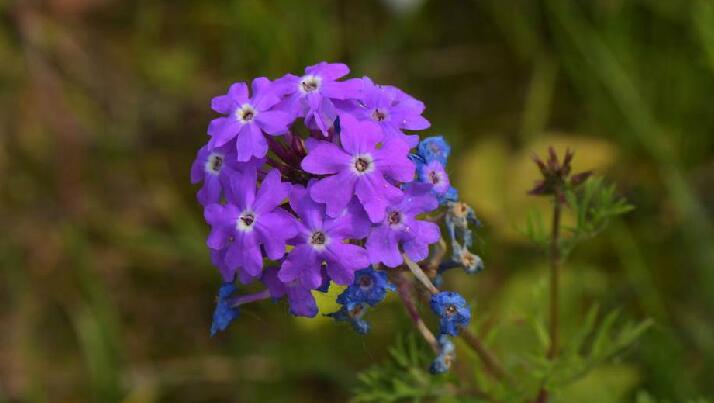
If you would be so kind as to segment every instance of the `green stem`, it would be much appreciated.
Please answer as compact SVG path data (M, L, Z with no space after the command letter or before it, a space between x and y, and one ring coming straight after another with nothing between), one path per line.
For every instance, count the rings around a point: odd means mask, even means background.
M549 327L550 339L550 346L546 357L553 360L558 356L559 342L559 303L560 271L562 262L562 258L560 246L560 233L562 209L562 204L556 190L554 198L554 202L550 246L549 252L550 272L550 299L549 303L550 319ZM535 400L536 403L545 403L549 400L548 391L542 385L539 393Z
M558 356L559 342L559 295L560 271L562 263L560 245L560 233L562 209L562 205L557 195L554 198L553 219L552 223L550 247L549 257L550 263L550 337L551 341L550 348L548 352L548 358L553 359Z

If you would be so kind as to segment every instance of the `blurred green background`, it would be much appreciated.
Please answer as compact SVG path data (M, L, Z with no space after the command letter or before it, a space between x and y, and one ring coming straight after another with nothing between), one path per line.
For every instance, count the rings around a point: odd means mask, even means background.
M0 402L212 402L331 402L348 400L357 372L385 359L387 347L410 327L402 308L391 298L371 315L374 331L364 338L323 318L308 320L290 318L283 303L251 304L228 332L212 339L208 335L215 291L220 281L203 244L207 231L189 179L189 168L196 151L206 140L210 99L232 83L263 75L273 78L323 60L348 62L354 76L368 75L378 82L395 84L426 103L431 134L444 134L455 147L450 172L464 199L473 205L484 222L479 248L488 269L474 278L458 273L449 274L446 285L476 299L477 326L484 332L501 322L520 323L518 305L546 304L531 298L528 290L545 279L545 257L518 234L529 209L544 202L524 195L537 174L529 155L544 152L548 144L576 149L575 169L594 169L614 182L637 209L589 244L579 247L566 266L564 327L576 327L588 306L597 300L604 309L620 308L629 319L652 317L657 323L623 360L600 369L574 387L579 402L631 401L639 390L674 402L714 392L714 2L678 0L383 0L272 0L268 1L214 0L0 0Z

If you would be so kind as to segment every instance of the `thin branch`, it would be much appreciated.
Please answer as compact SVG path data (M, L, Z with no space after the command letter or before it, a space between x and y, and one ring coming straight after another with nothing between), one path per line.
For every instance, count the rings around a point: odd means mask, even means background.
M436 338L421 318L416 305L412 291L411 282L406 276L404 272L398 272L390 272L390 276L397 287L397 292L401 299L412 321L419 332L436 354L439 354L441 349Z
M429 278L424 272L419 265L414 262L405 254L403 254L404 261L410 270L414 275L431 294L436 294L440 292L433 284Z
M503 367L498 360L486 347L475 334L465 328L461 328L459 334L469 347L476 352L485 365L487 372L497 379L509 383L511 383ZM417 279L422 283L427 291L433 295L439 293L439 291L428 278L419 265L414 262L405 254L403 254L404 261Z

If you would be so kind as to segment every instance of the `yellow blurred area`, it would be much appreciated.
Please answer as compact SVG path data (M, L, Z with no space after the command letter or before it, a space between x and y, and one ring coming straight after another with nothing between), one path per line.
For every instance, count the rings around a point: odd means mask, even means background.
M617 158L617 151L613 144L597 137L575 136L563 134L549 134L539 138L521 148L513 151L499 135L487 136L485 141L473 145L460 156L456 169L457 187L463 200L472 205L483 220L497 235L513 242L526 242L527 238L519 231L531 211L537 211L545 217L549 216L551 206L547 198L529 196L526 191L532 187L541 176L532 159L535 154L546 160L548 148L552 146L561 159L567 149L575 150L575 157L573 161L573 173L590 170L598 174L606 174ZM572 218L566 213L564 224L572 223Z

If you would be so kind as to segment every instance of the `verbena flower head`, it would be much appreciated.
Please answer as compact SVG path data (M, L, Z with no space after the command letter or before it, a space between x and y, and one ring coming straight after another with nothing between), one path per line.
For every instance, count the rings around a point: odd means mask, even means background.
M360 121L349 115L341 116L340 146L330 142L319 142L310 149L301 166L308 173L326 176L310 188L310 196L317 202L326 204L327 214L334 217L340 214L354 197L358 199L373 222L379 222L384 219L385 209L391 202L399 199L403 192L390 181L409 182L414 178L415 166L408 158L409 146L401 140L394 138L385 139L383 131L371 121Z
M211 137L209 146L213 148L222 146L235 139L236 161L249 161L252 157L261 158L266 155L268 148L264 133L271 135L278 135L287 131L287 125L291 122L292 118L288 113L274 109L275 105L281 100L271 82L267 78L261 77L253 80L252 87L253 97L249 96L247 83L236 83L231 86L227 94L216 97L212 101L213 110L227 116L214 119L209 126L208 133Z
M432 194L430 186L418 183L412 183L405 192L403 196L387 206L382 222L373 228L368 238L366 245L372 263L382 263L389 267L395 267L403 263L400 247L413 261L420 261L428 257L430 244L438 242L440 235L439 227L435 223L417 219L417 215L431 211L438 207L438 203Z
M458 335L459 328L466 326L470 322L471 316L470 309L465 299L460 294L449 291L443 291L433 295L430 301L430 306L432 310L440 319L440 333L454 336Z
M344 64L322 62L306 68L302 75L288 74L274 82L262 77L252 81L250 92L247 83L234 83L226 93L211 100L211 109L223 115L209 123L207 144L200 149L191 169L192 183L203 183L197 195L211 230L206 241L212 262L223 276L210 333L224 330L239 314L239 305L269 298L287 300L288 311L295 316L315 317L319 311L314 294L327 291L332 283L347 286L337 299L341 309L326 315L350 323L357 332L365 335L371 326L364 318L367 311L381 302L394 287L386 276L392 269L399 280L407 266L402 257L420 263L429 257L430 246L442 238L437 221L444 217L454 252L448 265L464 266L467 271L480 271L480 259L467 250L472 241L470 225L476 220L472 210L458 201L458 194L451 184L446 170L450 149L443 137L430 137L420 142L416 131L430 127L423 115L424 104L396 87L374 84L370 78L344 79L350 69ZM432 298L431 307L440 316L441 334L454 334L469 321L470 313L461 295L443 291ZM445 372L453 356L453 345L447 336L439 337L441 352L432 365L432 372ZM262 290L237 296L237 283L247 284L261 282ZM412 282L399 281L400 297L409 297ZM444 261L429 261L441 276Z

